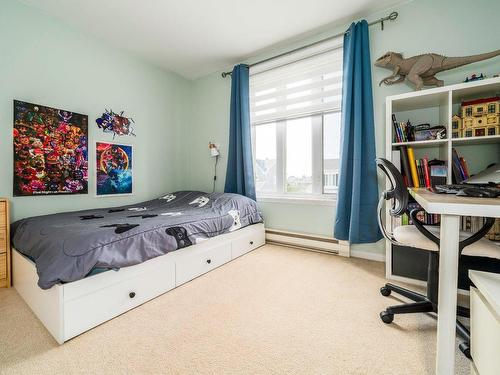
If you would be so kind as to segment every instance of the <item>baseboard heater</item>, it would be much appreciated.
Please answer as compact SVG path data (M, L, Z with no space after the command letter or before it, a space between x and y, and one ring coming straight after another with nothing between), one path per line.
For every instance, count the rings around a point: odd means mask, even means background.
M348 241L341 241L334 238L324 236L307 234L271 229L266 229L266 243L291 246L297 248L335 254L347 257L350 257L350 249Z

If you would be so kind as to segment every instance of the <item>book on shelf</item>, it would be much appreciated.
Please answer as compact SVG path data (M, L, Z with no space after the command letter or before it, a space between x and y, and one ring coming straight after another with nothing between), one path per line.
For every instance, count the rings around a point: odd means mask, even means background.
M497 218L494 225L493 226L487 234L486 237L487 238L494 241L500 241L500 218Z
M414 187L413 182L411 174L410 163L409 163L407 147L405 146L401 146L400 148L401 162L400 160L401 167L400 171L402 172L404 181L405 181L405 185L409 187Z
M411 177L413 181L413 186L417 188L420 187L418 176L417 165L415 159L414 152L413 148L409 147L407 147L408 159L410 167L411 175Z
M421 160L423 160L424 174L425 185L426 187L430 187L432 186L430 177L430 173L428 159L429 158L425 157Z
M423 163L423 159L416 159L417 168L419 183L420 187L428 187L426 184L424 177L425 174L424 169Z
M473 233L477 232L484 224L484 217L477 217L465 216L461 217L460 230ZM500 219L496 218L495 223L485 236L485 238L494 241L500 241Z
M466 180L470 177L468 168L466 160L462 157L460 157L456 149L452 147L452 163L453 179L455 183L461 183Z

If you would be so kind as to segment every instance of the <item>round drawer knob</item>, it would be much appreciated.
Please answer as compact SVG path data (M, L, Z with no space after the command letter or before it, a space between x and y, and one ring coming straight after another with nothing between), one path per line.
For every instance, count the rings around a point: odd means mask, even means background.
M206 261L209 265L211 263L211 259L207 259Z
M250 245L253 245L254 242L252 241L250 241Z
M130 292L129 295L130 298L134 298L136 295L136 293L134 292Z

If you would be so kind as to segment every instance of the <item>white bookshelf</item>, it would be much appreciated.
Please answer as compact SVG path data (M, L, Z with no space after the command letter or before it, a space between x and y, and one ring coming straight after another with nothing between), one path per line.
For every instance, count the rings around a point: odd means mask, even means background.
M500 135L469 138L451 138L451 119L454 114L459 114L460 105L461 101L500 95L500 77L464 83L412 92L386 97L386 159L394 163L392 156L394 150L403 145L413 147L416 159L428 156L430 160L436 158L447 162L447 183L452 183L452 166L450 162L452 153L452 148L456 148L460 155L466 159L471 173L477 173L491 163L500 163ZM410 120L412 124L429 123L433 125L445 125L447 130L447 139L395 143L392 116L393 112L398 122ZM386 240L386 277L392 279L420 284L422 282L394 275L392 271L392 244ZM388 212L386 216L386 225L393 225ZM391 187L388 180L387 188Z
M392 149L394 149L398 147L399 146L410 146L415 148L420 147L429 147L435 145L444 144L448 143L448 139L437 139L435 140L418 141L400 142L393 142L392 145Z

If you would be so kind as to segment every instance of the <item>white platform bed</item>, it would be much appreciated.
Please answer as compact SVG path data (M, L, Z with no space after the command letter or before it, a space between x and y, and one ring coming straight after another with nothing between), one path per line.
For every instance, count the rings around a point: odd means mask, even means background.
M265 241L265 230L263 224L254 224L233 232L217 236L198 244L163 255L134 266L121 268L117 271L110 270L69 283L55 285L46 291L37 286L38 277L34 263L13 248L13 286L59 344L148 301L166 292L263 245Z

